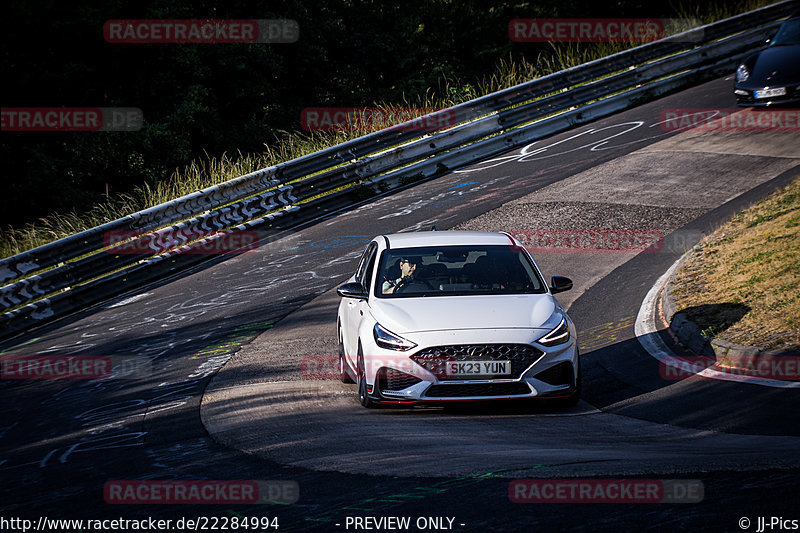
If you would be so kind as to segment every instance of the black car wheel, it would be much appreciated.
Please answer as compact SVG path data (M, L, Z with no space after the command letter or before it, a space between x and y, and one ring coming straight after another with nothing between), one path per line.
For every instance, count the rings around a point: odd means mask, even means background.
M353 382L346 370L347 368L345 360L343 342L342 337L341 328L339 325L338 330L338 368L339 378L341 382L349 384Z
M357 382L358 398L361 405L367 408L374 408L377 404L368 396L366 385L365 368L363 352L360 342L359 341L357 360Z

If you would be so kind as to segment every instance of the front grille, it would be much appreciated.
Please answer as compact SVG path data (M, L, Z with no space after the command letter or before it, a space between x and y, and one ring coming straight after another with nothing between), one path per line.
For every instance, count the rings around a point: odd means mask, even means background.
M421 379L409 374L393 369L385 368L385 367L378 370L378 386L380 391L399 391L412 386L420 382Z
M455 380L518 379L527 368L540 358L543 352L527 344L483 344L479 345L458 345L431 347L420 351L410 356L410 358L428 370L441 380ZM483 376L448 376L446 370L446 362L451 361L507 361L511 361L511 375Z
M524 382L512 382L510 383L469 384L432 385L425 391L424 396L434 398L451 397L470 397L493 396L504 396L525 395L530 394L531 390L529 386Z

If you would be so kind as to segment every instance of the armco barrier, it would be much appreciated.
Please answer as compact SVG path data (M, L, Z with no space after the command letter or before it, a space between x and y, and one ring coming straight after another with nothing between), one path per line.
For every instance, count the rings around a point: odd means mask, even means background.
M391 191L564 130L619 111L677 89L733 70L742 58L761 46L774 32L780 20L797 9L797 2L788 0L577 66L428 115L433 122L441 115L456 116L448 120L448 128L439 132L415 131L405 123L222 183L5 259L0 261L0 337L4 337L177 271L204 259L203 255L182 253L194 246L202 246L233 231L258 229L266 235L320 218L374 195ZM194 242L178 243L172 250L154 250L152 255L118 253L103 238L111 232L139 235L131 238L158 239L159 233L180 231L205 237Z

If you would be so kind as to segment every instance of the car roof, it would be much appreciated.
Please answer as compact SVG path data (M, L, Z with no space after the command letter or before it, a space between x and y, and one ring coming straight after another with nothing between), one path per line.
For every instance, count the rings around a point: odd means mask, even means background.
M509 245L511 241L510 237L504 233L475 231L428 231L424 232L415 232L388 234L384 236L389 241L389 248L401 248L435 246L452 245Z

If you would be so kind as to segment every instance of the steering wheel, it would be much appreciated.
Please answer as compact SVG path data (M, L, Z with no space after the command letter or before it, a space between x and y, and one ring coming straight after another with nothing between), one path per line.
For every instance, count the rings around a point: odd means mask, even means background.
M409 287L415 286L420 286L428 290L433 290L433 287L427 280L413 279L407 283L404 279L398 284L394 292L397 293L405 292Z

